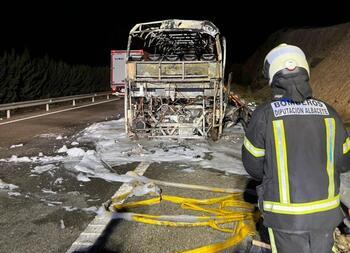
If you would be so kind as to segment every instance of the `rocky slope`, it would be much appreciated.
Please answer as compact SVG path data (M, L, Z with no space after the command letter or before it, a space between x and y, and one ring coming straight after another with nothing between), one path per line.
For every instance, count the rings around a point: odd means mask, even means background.
M287 43L296 45L303 49L308 59L311 69L311 84L313 88L315 97L319 98L327 102L336 108L336 109L346 121L350 121L350 27L350 23L337 25L328 27L291 29L278 31L271 35L267 40L248 60L243 67L242 76L242 80L249 83L255 88L260 88L267 84L263 79L261 73L261 69L264 58L268 51L281 43Z

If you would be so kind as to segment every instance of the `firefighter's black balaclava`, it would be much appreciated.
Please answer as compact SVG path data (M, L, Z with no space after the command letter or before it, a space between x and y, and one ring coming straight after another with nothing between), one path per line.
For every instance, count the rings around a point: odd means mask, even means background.
M309 67L305 56L301 49L295 46L284 44L282 44L271 50L267 55L264 62L263 73L265 78L268 79L272 89L273 97L274 100L283 99L287 99L296 102L301 102L312 97L312 91L309 82Z

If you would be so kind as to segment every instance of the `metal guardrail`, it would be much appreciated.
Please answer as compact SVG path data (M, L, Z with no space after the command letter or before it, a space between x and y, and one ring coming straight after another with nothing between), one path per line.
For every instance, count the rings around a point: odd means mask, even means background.
M6 111L7 118L8 120L11 116L11 110L22 108L44 105L46 106L46 111L50 111L50 104L60 103L63 102L72 101L72 106L76 106L76 100L86 99L91 98L91 102L94 103L96 97L106 96L106 100L110 98L111 92L101 92L99 93L85 94L61 97L44 99L27 101L10 103L2 104L0 104L0 111Z

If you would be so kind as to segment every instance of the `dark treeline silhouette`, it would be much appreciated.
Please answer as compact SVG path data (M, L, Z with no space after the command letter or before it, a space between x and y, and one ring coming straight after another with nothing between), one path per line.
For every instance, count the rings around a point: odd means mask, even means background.
M64 96L89 93L109 90L109 71L108 67L93 67L85 65L70 65L61 61L57 61L50 59L47 55L41 58L32 58L27 49L20 53L16 53L14 49L0 56L0 103L5 103L22 101Z

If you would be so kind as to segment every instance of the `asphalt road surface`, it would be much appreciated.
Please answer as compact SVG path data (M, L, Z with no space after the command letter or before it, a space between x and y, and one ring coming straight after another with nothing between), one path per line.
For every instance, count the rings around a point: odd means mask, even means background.
M76 180L76 175L70 171L61 167L49 173L32 176L33 165L29 163L14 163L0 162L0 179L7 183L13 184L19 187L17 191L20 195L11 195L6 191L0 189L0 252L65 252L94 217L98 208L115 193L122 183L111 183L95 177L88 182L81 182ZM75 135L90 124L101 121L116 119L123 116L123 101L121 100L43 117L0 126L0 159L7 158L13 155L22 156L36 156L40 151L46 155L54 155L57 149L75 140ZM148 225L124 221L109 225L110 229L95 252L128 252L139 253L148 252L173 252L180 251L225 240L229 235L206 228L177 228ZM234 188L245 189L247 182L246 177L194 166L190 171L183 171L187 164L179 163L152 163L144 175L151 178L176 182ZM207 198L217 196L212 193L186 190L166 187L162 187L163 193L198 198ZM141 208L140 212L163 214L182 214L183 210L174 205L161 205L153 207ZM138 163L133 163L116 167L120 175L134 169ZM240 246L224 252L238 252ZM15 144L24 144L20 147L9 148ZM94 149L90 145L87 149Z
M105 184L105 180L95 179L85 183L78 182L71 172L61 168L52 173L46 173L36 176L30 176L33 165L29 163L12 163L0 162L0 179L7 183L13 184L19 187L20 196L11 196L5 191L0 191L0 252L64 252L87 225L95 215L93 207L98 207L119 188L120 183L113 183ZM55 151L63 145L74 140L74 135L92 123L119 118L123 112L123 101L119 100L84 108L0 126L0 160L14 155L21 156L37 156L40 151L45 155L53 155ZM136 166L132 165L119 168L126 171ZM10 148L13 144L23 144L23 147ZM56 136L62 136L62 139L56 139ZM79 210L70 210L76 208Z

